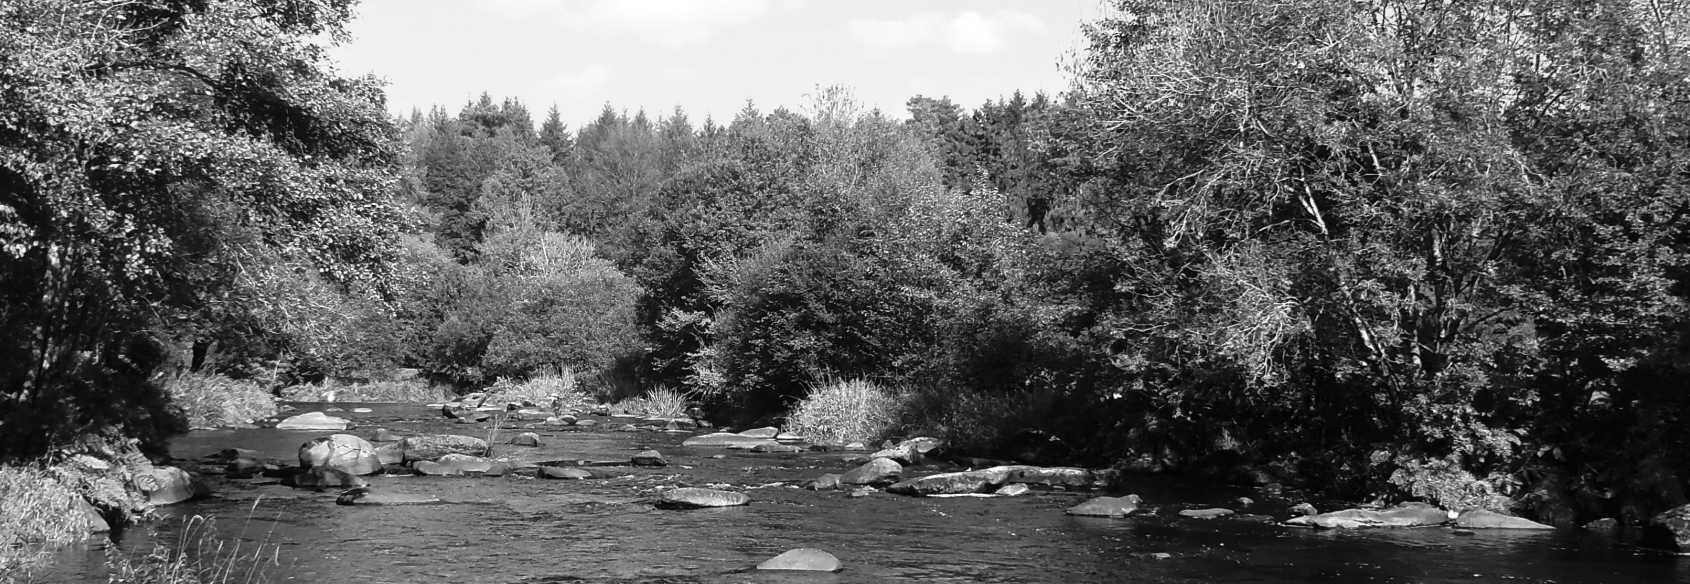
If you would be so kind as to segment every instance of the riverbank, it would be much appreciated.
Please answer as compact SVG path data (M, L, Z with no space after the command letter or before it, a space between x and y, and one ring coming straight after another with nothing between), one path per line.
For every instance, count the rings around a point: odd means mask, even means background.
M447 580L456 582L631 581L764 582L744 571L790 548L813 547L835 555L845 567L830 582L945 581L1031 582L1214 581L1300 582L1318 578L1468 582L1474 573L1528 581L1625 578L1642 581L1674 577L1681 568L1671 556L1650 554L1605 534L1576 530L1466 530L1448 525L1392 529L1310 529L1283 525L1304 495L1133 473L1117 478L1114 490L1040 480L1018 495L916 496L897 494L891 484L986 468L939 455L901 464L898 479L872 488L816 489L818 479L850 473L878 453L867 450L813 449L805 442L764 438L769 430L734 433L739 448L697 445L720 429L679 430L666 421L580 412L571 423L559 416L488 411L481 422L471 414L452 419L422 404L289 404L288 416L315 413L349 422L345 430L281 430L268 427L193 431L172 441L172 464L191 470L209 487L210 495L157 508L158 520L120 534L114 551L142 558L161 543L174 544L189 517L215 518L225 544L280 550L272 575L319 582ZM418 461L392 463L363 479L368 495L341 505L342 487L296 488L284 484L306 442L344 433L389 450L408 438L455 435L490 443L502 472L474 471L452 476L417 474ZM689 511L660 508L662 495L683 487L744 494L746 505ZM74 554L39 582L81 582L105 578L101 557L76 562ZM1139 498L1125 517L1084 517L1068 512L1098 497L1130 494ZM261 463L256 472L231 472L231 452ZM541 467L572 469L593 478L545 479ZM662 466L634 464L649 449L662 457ZM538 446L511 445L512 439L532 433Z

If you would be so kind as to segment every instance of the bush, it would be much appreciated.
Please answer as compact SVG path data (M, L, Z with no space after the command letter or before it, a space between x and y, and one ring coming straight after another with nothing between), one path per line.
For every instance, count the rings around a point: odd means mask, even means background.
M0 574L10 574L24 571L44 558L52 547L80 540L88 533L82 508L86 505L72 489L43 470L32 466L0 466L0 500L5 502L0 508Z
M871 443L891 433L894 429L902 408L902 400L895 394L867 380L851 379L812 387L808 395L793 408L787 419L785 429L818 443L839 444L854 442Z
M254 420L276 414L275 398L255 382L232 379L221 375L197 373L180 373L165 381L165 388L192 428L212 428L252 422Z
M568 409L580 407L589 400L581 389L572 370L567 368L542 368L522 383L506 378L500 378L486 390L485 403L501 404L515 402L526 402L538 404L548 404L557 409Z
M678 419L689 418L690 401L684 393L668 387L658 387L647 392L641 396L618 403L612 409L631 414L654 418Z
M393 380L347 383L330 379L314 384L305 384L288 387L281 390L282 400L293 401L355 402L387 403L431 403L448 400L450 391L443 387L434 385L422 379Z

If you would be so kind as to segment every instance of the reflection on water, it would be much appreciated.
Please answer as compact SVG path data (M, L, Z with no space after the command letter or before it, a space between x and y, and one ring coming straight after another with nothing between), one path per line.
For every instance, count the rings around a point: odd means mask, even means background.
M668 455L670 467L628 470L619 478L582 481L541 480L511 476L492 478L371 477L375 490L438 497L443 504L400 506L337 506L333 495L237 480L221 486L217 497L169 508L152 529L130 530L117 545L122 553L146 553L157 540L175 541L185 517L198 514L217 518L217 535L244 546L273 545L282 567L269 569L270 580L324 583L435 582L544 584L574 582L826 583L869 582L1405 582L1690 582L1690 559L1650 553L1579 532L1458 534L1443 528L1342 532L1312 531L1241 520L1185 520L1164 509L1155 517L1120 520L1067 517L1061 511L1088 495L1056 492L1016 498L919 499L880 494L863 498L778 486L846 468L836 453L752 454L681 448L682 434L541 431L545 447L507 452L527 460L625 460L637 450L653 446ZM229 447L253 448L266 457L292 459L299 444L321 433L262 430L196 432L176 439L173 452L188 459ZM646 501L660 488L714 483L749 489L752 506L694 511L657 511ZM485 436L486 429L435 422L438 414L419 407L376 406L370 414L351 414L362 436L381 426L401 432L447 432ZM836 574L756 573L746 568L795 546L821 548L839 557L846 570ZM46 582L103 581L101 549L67 550ZM1138 492L1154 504L1226 505L1236 493L1149 485Z

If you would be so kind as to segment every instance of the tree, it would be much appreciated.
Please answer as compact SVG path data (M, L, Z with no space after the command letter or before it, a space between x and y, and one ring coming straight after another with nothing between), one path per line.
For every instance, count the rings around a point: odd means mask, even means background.
M328 74L317 38L343 38L352 2L337 0L277 4L245 1L130 3L24 0L0 6L0 135L0 273L7 283L0 295L0 328L11 332L0 343L1 458L35 455L72 435L115 424L142 435L168 427L150 377L166 355L158 332L205 315L251 260L269 254L299 262L336 285L381 284L388 272L399 215L389 196L395 180L396 138L375 79L345 79Z

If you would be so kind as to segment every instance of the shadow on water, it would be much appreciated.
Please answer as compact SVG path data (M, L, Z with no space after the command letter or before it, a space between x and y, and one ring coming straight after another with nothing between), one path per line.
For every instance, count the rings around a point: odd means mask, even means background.
M618 468L618 478L566 482L510 476L493 478L371 477L373 490L439 498L439 505L338 506L332 494L236 480L217 482L215 497L168 508L152 528L131 530L116 544L122 553L145 554L158 541L174 541L186 516L215 516L219 537L276 546L282 567L270 569L269 580L323 583L433 582L542 584L588 582L711 583L1001 582L1380 582L1529 582L1690 582L1690 560L1638 550L1583 532L1516 533L1486 532L1466 536L1444 528L1356 531L1312 531L1244 520L1195 520L1175 517L1179 505L1228 505L1237 492L1201 488L1167 489L1146 485L1145 499L1164 506L1152 517L1101 519L1067 517L1062 511L1090 494L1049 492L1014 498L911 498L882 494L853 499L840 492L810 492L787 485L847 467L838 453L755 454L680 447L684 435L647 432L537 430L546 444L538 448L504 447L504 453L525 460L625 460L638 449L653 447L665 453L671 465L655 469ZM323 433L257 429L197 432L176 439L172 453L186 460L231 447L255 449L264 457L293 459L300 443ZM352 433L368 436L378 426L398 432L446 432L486 437L485 426L447 424L433 411L413 406L373 405L369 414L344 414L359 425ZM658 511L648 502L661 488L712 484L746 491L754 501L747 507L685 511ZM776 573L748 570L764 559L798 546L828 550L846 567L834 574ZM67 550L45 582L104 581L103 552L95 546Z

